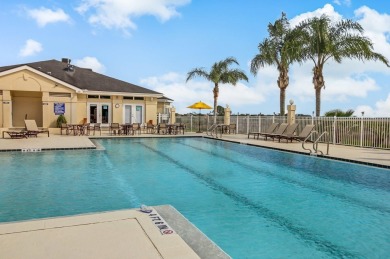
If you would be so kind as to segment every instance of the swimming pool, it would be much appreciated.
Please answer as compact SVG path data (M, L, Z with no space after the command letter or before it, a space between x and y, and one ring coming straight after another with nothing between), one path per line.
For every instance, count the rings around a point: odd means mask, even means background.
M141 138L137 139L107 139L98 141L105 147L106 151L60 151L36 153L0 153L0 222L4 222L138 207L142 204L152 205L171 204L228 253L234 258L338 258L342 257L365 258L386 258L390 252L390 170L363 166L214 140L198 138Z

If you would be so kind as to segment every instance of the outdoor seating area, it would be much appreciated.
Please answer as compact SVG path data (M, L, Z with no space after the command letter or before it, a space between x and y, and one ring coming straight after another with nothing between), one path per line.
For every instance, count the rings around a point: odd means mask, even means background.
M297 123L288 124L286 123L273 123L263 132L248 132L248 140L250 136L253 135L254 139L259 139L261 135L266 141L269 137L273 140L278 139L279 143L283 139L291 142L295 140L300 142L306 140L311 134L314 131L315 125L311 124L306 125L298 135L295 134L298 127Z
M146 124L136 123L127 123L123 124L117 123L112 123L102 126L101 123L92 123L74 124L70 124L62 123L60 127L60 134L63 135L84 136L88 136L92 135L95 136L98 132L101 137L104 131L106 135L113 136L139 135L144 134L164 134L170 135L185 134L186 125L182 123L176 123L172 124L162 123L155 125L150 121Z

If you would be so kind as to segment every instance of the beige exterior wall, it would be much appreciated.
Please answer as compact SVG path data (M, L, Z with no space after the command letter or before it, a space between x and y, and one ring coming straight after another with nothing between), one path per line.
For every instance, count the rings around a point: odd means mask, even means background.
M157 104L157 97L151 97L145 96L143 100L133 100L125 99L121 96L107 93L100 93L100 95L111 96L110 99L88 98L88 95L97 95L86 92L84 93L76 93L76 89L41 75L25 69L21 71L16 71L10 74L0 75L0 129L24 127L24 119L26 115L30 119L35 119L38 126L46 128L56 128L56 121L58 117L54 112L55 103L65 103L65 113L64 115L69 123L82 123L86 118L89 122L89 104L93 103L98 104L110 104L110 122L124 123L124 118L125 114L124 109L126 104L134 106L142 106L142 119L144 124L151 119L156 124Z

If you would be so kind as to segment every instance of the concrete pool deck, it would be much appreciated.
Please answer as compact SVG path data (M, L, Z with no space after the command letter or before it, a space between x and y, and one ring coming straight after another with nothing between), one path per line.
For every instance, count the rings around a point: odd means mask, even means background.
M190 259L201 258L211 258L226 259L231 258L190 223L178 212L171 206L166 205L153 207L153 212L145 213L134 209L77 215L71 216L50 218L0 224L0 258L94 258L127 258L154 259L169 258L176 259L186 258ZM160 230L161 225L169 227ZM171 226L175 227L174 231Z

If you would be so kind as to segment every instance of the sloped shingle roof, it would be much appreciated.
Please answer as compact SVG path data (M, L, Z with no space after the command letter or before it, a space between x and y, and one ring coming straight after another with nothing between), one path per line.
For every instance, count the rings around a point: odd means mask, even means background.
M50 71L50 76L74 86L82 90L95 91L130 93L145 94L161 94L161 93L139 86L94 72L90 69L82 68L73 65L74 71L68 71L68 64L57 60L48 60L46 61L42 61L30 63L8 66L0 67L0 72L2 72L26 65L38 71L40 71L46 74Z

